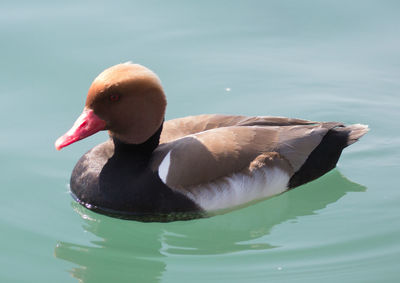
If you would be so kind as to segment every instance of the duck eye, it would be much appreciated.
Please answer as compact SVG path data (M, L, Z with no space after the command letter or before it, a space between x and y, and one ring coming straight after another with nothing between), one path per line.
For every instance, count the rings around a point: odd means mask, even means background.
M120 97L119 94L112 94L109 96L109 100L112 101L118 101Z

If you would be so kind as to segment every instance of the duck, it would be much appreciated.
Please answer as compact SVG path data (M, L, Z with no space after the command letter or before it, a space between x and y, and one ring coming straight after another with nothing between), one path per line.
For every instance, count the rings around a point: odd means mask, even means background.
M339 122L319 122L294 118L267 116L252 116L210 114L196 115L164 121L167 99L159 77L151 70L139 64L128 62L108 67L96 77L89 88L83 111L70 130L56 140L54 147L58 150L101 131L108 131L109 139L91 149L81 157L73 169L70 181L71 194L76 201L90 210L113 217L151 221L173 221L179 219L193 219L232 210L282 193L312 181L335 168L343 149L357 141L369 130L367 125L359 124L345 125Z

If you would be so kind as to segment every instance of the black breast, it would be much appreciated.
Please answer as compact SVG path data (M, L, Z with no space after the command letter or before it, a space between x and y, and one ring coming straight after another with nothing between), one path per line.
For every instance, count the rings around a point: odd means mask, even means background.
M71 190L74 197L77 201L89 209L116 217L137 219L144 221L165 221L198 217L201 210L194 202L185 196L172 190L162 182L157 173L150 168L150 161L153 150L158 146L159 137L161 129L143 144L135 145L123 143L117 140L109 141L94 148L83 156L74 168L71 178Z

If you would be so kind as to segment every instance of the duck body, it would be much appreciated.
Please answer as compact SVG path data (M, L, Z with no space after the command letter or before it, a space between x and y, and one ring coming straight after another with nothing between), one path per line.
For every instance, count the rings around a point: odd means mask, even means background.
M55 148L59 149L101 130L109 130L110 139L89 151L79 160L72 173L70 184L73 197L80 203L90 209L113 216L148 221L166 221L195 218L234 208L281 193L316 179L334 168L343 149L356 141L368 131L368 126L358 124L347 126L337 122L316 122L306 120L264 116L253 117L211 114L186 117L163 122L166 100L158 78L146 68L139 65L127 63L111 67L97 77L90 88L84 111L70 131L57 140Z

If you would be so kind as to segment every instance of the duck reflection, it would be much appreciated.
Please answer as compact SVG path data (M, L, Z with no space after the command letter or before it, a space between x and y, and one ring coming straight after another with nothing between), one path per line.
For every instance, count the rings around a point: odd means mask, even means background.
M249 250L263 250L275 248L263 239L257 243L252 242L269 234L272 228L281 223L296 219L302 216L311 215L335 202L349 192L362 192L367 188L351 182L341 175L338 170L333 170L323 178L317 180L302 187L262 202L225 214L203 219L165 223L144 223L133 221L110 218L90 211L73 202L72 206L82 217L83 229L100 238L92 241L87 245L81 245L65 242L59 242L55 249L56 257L77 264L77 267L70 270L71 274L81 282L111 282L116 280L120 282L152 282L159 281L166 269L166 259L171 256L178 255L211 255L231 253Z

